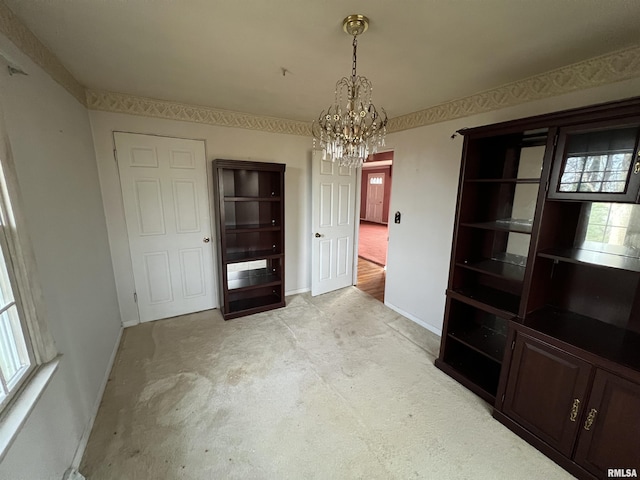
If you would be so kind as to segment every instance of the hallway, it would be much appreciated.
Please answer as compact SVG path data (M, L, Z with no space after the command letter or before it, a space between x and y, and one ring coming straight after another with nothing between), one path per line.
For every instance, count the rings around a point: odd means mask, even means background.
M384 295L386 275L385 268L361 257L358 257L358 269L357 288L372 296L379 301L384 303Z
M363 258L369 261L377 264L384 267L386 264L388 241L388 225L375 223L360 220L359 230L358 255Z

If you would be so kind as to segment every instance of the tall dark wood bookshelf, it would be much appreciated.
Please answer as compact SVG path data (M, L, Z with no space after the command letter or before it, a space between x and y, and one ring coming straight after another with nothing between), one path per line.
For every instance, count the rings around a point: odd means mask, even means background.
M634 469L640 474L640 353L640 98L627 100L463 130L464 140L442 342L436 366L494 405L494 417L579 478L604 478L610 468Z
M225 320L285 306L284 293L284 180L285 164L217 159L213 164L218 251L218 280L222 313Z

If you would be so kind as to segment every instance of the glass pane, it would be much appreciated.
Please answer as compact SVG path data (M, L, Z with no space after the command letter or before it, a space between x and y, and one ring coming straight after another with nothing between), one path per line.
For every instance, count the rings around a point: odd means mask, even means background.
M520 256L526 258L528 255L529 245L531 236L529 235L510 232L508 236L507 246L506 249L506 253Z
M234 272L237 272L251 270L263 269L267 267L267 260L257 260L255 261L243 262L228 264L227 267L227 274Z
M640 128L636 126L628 128L590 132L580 134L568 135L565 162L562 168L560 181L558 187L558 192L613 193L625 193L632 164L632 157L636 141Z
M632 155L631 153L627 153L623 154L615 154L610 156L609 169L617 171L628 171L631 165L631 161Z
M573 134L568 137L567 148L567 157L578 156L582 154L603 154L607 155L617 153L632 152L634 148L636 139L640 128L636 126L614 130L595 131L579 134Z
M576 192L578 187L578 183L577 182L575 183L561 183L559 189L560 192Z
M606 169L607 159L607 155L602 155L598 156L588 156L585 162L584 172L602 172Z
M512 207L511 210L511 218L526 221L523 223L531 223L535 213L538 191L538 184L517 184L515 188Z
M517 178L540 178L544 158L545 146L522 147L520 154L520 158L518 166Z
M590 192L592 193L601 191L602 187L602 182L594 181L588 181L586 182L581 182L578 186L578 191L583 192Z
M564 171L567 172L582 172L584 169L585 157L571 157L567 159Z
M585 212L581 221L582 225L579 231L583 231L584 239L576 238L576 247L622 255L637 257L640 252L640 205L609 203L593 203L584 205Z
M602 192L615 193L619 193L624 192L625 188L625 182L603 182L601 189Z
M14 301L14 298L6 266L0 249L0 309L5 307Z
M571 184L575 183L575 184L579 183L582 176L580 172L566 172L562 175L561 182L563 184Z
M18 381L20 376L30 364L26 346L23 336L18 314L17 307L14 305L0 315L0 367L9 388Z
M604 174L604 181L610 182L614 182L616 181L620 182L625 182L628 175L628 171L606 171Z

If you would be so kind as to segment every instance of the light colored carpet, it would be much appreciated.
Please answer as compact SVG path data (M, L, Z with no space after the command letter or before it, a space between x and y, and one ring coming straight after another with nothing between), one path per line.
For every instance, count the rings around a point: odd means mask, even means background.
M288 298L287 308L224 322L216 310L127 328L80 469L89 480L112 479L445 479L559 479L574 478L490 417L491 407L433 366L440 339L354 287L313 298L306 294Z

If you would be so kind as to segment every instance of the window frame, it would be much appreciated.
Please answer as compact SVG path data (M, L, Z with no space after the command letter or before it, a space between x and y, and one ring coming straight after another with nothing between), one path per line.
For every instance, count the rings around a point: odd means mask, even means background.
M3 400L0 409L0 462L5 455L59 366L60 360L53 338L50 334L41 291L35 256L22 211L21 194L2 107L0 104L0 215L2 222L0 226L0 244L19 317L20 326L26 342L31 365Z
M558 131L557 143L554 153L554 157L547 194L547 198L553 200L567 200L601 202L623 202L634 203L638 202L640 194L640 172L635 174L636 164L640 164L639 152L640 132L640 115L620 120L611 120L561 127ZM615 193L600 191L589 192L585 191L562 191L560 187L562 176L566 162L569 157L567 149L570 136L591 133L622 130L634 127L639 129L631 159L630 172L626 178L624 191Z
M5 307L0 306L0 315L8 311L15 304L20 327L20 331L26 347L26 351L29 363L17 379L9 382L4 377L4 372L0 371L0 386L3 391L0 391L0 418L5 410L30 378L38 366L35 355L25 316L22 299L23 295L18 287L14 265L9 246L10 239L8 237L10 228L8 220L9 216L7 210L7 206L3 200L3 194L0 198L0 254L1 256L0 261L4 261L10 289L13 297L13 301L8 303ZM4 176L2 165L0 163L0 175Z

